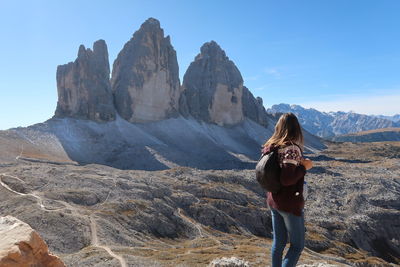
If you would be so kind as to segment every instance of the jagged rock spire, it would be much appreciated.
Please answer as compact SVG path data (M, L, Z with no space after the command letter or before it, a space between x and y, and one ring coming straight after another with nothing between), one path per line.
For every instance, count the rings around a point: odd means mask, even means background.
M207 123L213 123L224 126L238 124L246 117L264 126L267 122L267 115L261 101L255 98L247 88L243 86L243 79L239 70L215 41L211 41L204 44L184 75L183 85L180 87L179 72L176 53L171 44L169 36L165 37L159 21L153 18L148 18L124 46L114 61L111 82L109 78L110 71L109 67L107 47L104 41L100 40L94 43L93 50L80 46L77 59L73 62L58 67L57 72L58 102L55 117L70 117L100 121L107 121L114 120L117 112L124 119L131 122L145 122L162 120L181 115L190 116Z
M179 71L177 60L176 53L170 42L169 36L164 37L164 32L160 25L159 21L153 18L149 18L141 26L139 30L135 32L133 36L124 46L114 63L113 67L111 83L115 99L115 105L118 112L123 118L131 122L157 121L178 115L180 90Z
M79 48L77 60L64 65L57 66L57 78L58 100L57 107L55 113L55 117L70 117L100 121L109 121L115 119L115 110L113 104L113 98L109 78L110 73L107 46L104 40L97 40L93 46L93 50L87 49L82 45Z
M215 41L205 43L201 48L201 51L190 65L184 76L183 83L183 97L186 104L187 112L196 119L211 123L215 123L219 125L232 125L240 122L244 119L242 107L243 80L239 71L233 62L227 57L225 53Z

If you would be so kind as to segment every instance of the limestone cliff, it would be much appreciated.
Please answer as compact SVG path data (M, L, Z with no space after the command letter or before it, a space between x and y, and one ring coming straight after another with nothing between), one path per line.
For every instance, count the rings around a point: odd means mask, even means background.
M112 77L111 82L115 100L115 105L118 112L123 118L131 122L142 122L163 120L172 117L177 116L179 107L180 86L179 71L176 54L174 49L171 44L169 36L164 37L164 31L160 27L160 21L150 18L142 24L139 30L135 32L133 36L124 46L113 65Z
M243 85L243 80L239 71L233 62L227 57L225 53L215 41L212 41L204 44L201 48L201 52L190 65L183 78L183 90L182 100L186 105L181 108L183 114L186 110L193 117L199 120L220 125L233 125L243 121L244 117L242 105Z
M248 88L244 86L243 89L242 99L244 116L252 120L265 127L267 126L268 116L266 111L263 105L263 101L261 97L259 97L255 98Z
M149 17L141 26L124 46L114 61L111 82L107 47L102 39L94 43L93 50L80 46L78 56L76 60L65 65L58 66L57 73L58 101L55 116L59 118L68 117L98 121L114 121L117 113L124 119L130 122L147 122L158 121L180 116L191 117L203 122L225 126L235 125L242 122L246 117L265 127L268 119L261 98L255 98L249 90L243 86L243 79L238 69L216 42L212 41L204 44L201 48L201 52L190 65L184 76L183 86L180 85L179 70L176 53L171 44L169 36L164 37L164 32L158 20Z
M93 46L93 50L87 49L82 45L80 46L77 59L73 62L63 65L57 67L57 78L58 100L55 117L70 117L82 119L87 119L97 121L110 121L115 119L115 109L113 103L113 98L109 80L110 70L109 66L107 46L104 40L97 40Z

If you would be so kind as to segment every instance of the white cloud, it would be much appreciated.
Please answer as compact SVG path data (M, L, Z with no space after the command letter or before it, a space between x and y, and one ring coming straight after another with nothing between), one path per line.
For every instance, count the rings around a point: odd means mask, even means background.
M253 81L258 80L259 76L257 75L253 76L244 77L244 81Z
M360 95L350 95L352 96L341 95L331 96L335 99L328 100L316 101L308 101L298 104L307 108L314 108L318 110L327 112L332 111L353 111L357 113L365 114L384 115L392 115L400 113L400 94L396 94L378 95L370 95L366 96Z
M255 85L254 90L258 91L257 90L259 91L262 90L271 89L272 87L272 85L270 84L264 84L260 86L256 86Z
M277 68L267 68L263 71L266 71L264 72L274 77L275 78L280 79L282 75L282 72Z
M257 87L253 90L264 90L268 87L264 86L259 86L261 87Z

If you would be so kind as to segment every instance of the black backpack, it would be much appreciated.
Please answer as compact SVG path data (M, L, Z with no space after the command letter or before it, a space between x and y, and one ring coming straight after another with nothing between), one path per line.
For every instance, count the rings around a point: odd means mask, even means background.
M279 165L278 158L278 148L275 148L270 152L262 155L256 166L256 177L258 182L262 188L269 192L275 193L279 192L282 187L280 180L280 175L281 169Z

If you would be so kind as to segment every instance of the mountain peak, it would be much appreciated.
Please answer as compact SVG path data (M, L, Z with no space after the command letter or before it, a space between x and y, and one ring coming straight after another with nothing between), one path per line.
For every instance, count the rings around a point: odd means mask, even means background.
M114 120L116 115L113 103L113 99L109 79L109 75L110 71L109 66L107 46L104 40L98 40L93 45L93 50L82 45L79 46L77 59L73 62L63 65L57 67L57 77L58 100L55 117L72 117L82 119L87 119L97 121L107 121Z
M157 19L153 18L149 18L141 25L139 30L138 31L152 32L155 31L162 31L163 33L162 27L161 29L160 23Z
M228 56L227 58L225 51L218 45L218 43L212 40L212 41L204 43L201 47L200 50L201 53L197 56L209 56L215 58L228 60Z
M105 52L109 53L107 51L107 47L106 42L102 39L100 39L95 42L94 41L93 48L93 52L96 54L103 54Z
M177 116L178 112L180 88L179 69L175 50L171 44L169 36L165 37L159 21L153 18L150 18L141 25L140 29L135 32L130 40L126 43L114 62L111 83L114 94L114 103L119 114L126 120L133 122L144 122L161 120Z
M107 46L105 41L101 39L100 39L93 43L93 51L91 48L87 48L82 44L79 46L77 58L82 58L89 54L93 53L96 57L98 56L104 58L102 57L107 57L107 62L108 60L108 55Z
M78 58L79 58L83 57L86 53L86 49L84 45L82 43L79 47L78 52Z
M226 55L219 45L213 40L202 45L200 54L198 54L185 73L183 83L185 97L188 105L189 113L195 118L207 122L222 125L232 125L241 122L244 118L242 106L243 84L243 80L240 72L232 61Z
M142 26L145 25L152 25L158 27L160 27L160 23L159 20L156 19L152 17L148 18L142 25Z

